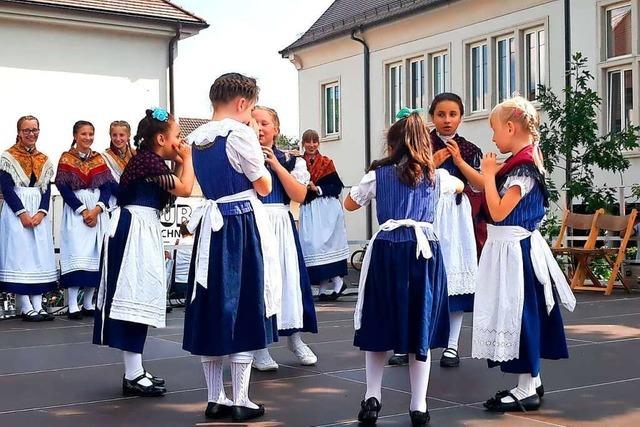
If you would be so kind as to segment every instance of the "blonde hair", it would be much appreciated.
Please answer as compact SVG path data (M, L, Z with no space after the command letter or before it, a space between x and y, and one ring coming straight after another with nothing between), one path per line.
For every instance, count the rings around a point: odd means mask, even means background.
M114 127L122 127L126 128L129 135L131 135L131 128L130 124L126 121L122 120L116 120L118 121L114 121L110 124L109 131L110 136L112 132Z
M274 137L273 143L275 144L276 140L280 133L280 121L277 113L274 109L264 106L256 105L253 110L258 110L267 112L270 116L274 124L274 127L278 129Z
M531 102L520 96L516 96L506 100L495 106L491 112L489 119L496 118L503 124L510 122L520 126L520 128L530 134L534 148L533 155L535 163L539 170L544 173L544 166L542 153L539 146L540 136L539 130L540 122L540 116L538 112Z

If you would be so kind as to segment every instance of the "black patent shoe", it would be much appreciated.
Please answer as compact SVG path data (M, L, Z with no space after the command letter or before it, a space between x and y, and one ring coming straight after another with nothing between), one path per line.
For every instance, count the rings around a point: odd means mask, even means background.
M231 407L231 417L234 422L244 421L254 419L263 416L265 412L264 405L258 403L258 408L251 408L240 406L235 405Z
M494 412L524 412L538 410L541 403L538 393L521 400L516 398L510 391L505 390L497 393L493 398L491 398L484 403L485 408L489 411ZM507 403L502 402L502 398L507 396L511 397L515 401Z
M40 314L34 310L30 310L26 313L22 313L21 318L22 316L22 320L29 322L38 322L42 321L42 318Z
M205 417L209 419L217 419L226 417L231 415L232 410L232 406L229 406L213 402L208 402L207 407L205 411Z
M95 309L92 309L90 310L83 307L80 312L84 317L94 317L95 313Z
M361 424L366 425L372 425L376 424L380 410L381 410L381 405L377 398L371 397L366 400L361 400L361 408L358 415L358 420Z
M146 378L144 373L133 380L129 380L123 377L123 396L130 396L153 397L160 396L166 393L166 388L152 384L148 386L139 385L139 381Z
M409 415L412 423L412 427L422 427L426 426L429 422L430 420L430 416L428 411L423 412L419 411L410 411Z
M67 317L71 320L80 320L84 317L83 316L81 311L78 311L74 312L68 312Z
M41 321L51 321L55 320L55 319L54 315L47 312L46 310L42 309L37 313L41 316Z
M545 392L543 384L540 385L540 386L536 388L536 394L541 398L543 397Z
M408 363L408 356L407 354L401 355L403 354L394 354L393 356L389 358L388 363L388 365L393 366L400 366L407 365Z
M452 348L446 348L441 357L440 362L440 366L445 368L458 367L460 363L459 355L457 350ZM454 353L453 358L446 355L447 353Z
M148 380L149 379L154 385L164 387L166 383L165 379L158 377L155 376L146 371L145 370L144 374Z

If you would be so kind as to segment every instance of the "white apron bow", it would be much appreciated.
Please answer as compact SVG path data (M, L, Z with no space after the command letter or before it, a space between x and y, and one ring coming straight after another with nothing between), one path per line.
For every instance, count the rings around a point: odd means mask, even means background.
M365 286L372 254L373 244L379 233L383 231L391 231L401 227L410 227L414 229L416 240L416 260L422 255L426 259L430 259L432 256L431 248L427 237L424 231L425 229L433 233L433 224L425 222L420 222L410 219L395 220L391 219L380 225L379 229L372 237L366 250L361 269L361 273L359 281L358 297L354 315L354 324L355 330L359 330L361 326L362 306L363 307Z
M276 239L264 206L259 200L254 190L249 190L224 197L215 200L207 199L194 210L187 227L192 234L199 225L201 226L195 263L195 281L192 294L191 301L195 298L197 284L207 289L208 283L209 253L212 232L217 232L224 226L224 219L217 204L247 201L251 204L256 222L256 226L259 234L263 259L265 315L270 317L280 312L282 277L280 269Z

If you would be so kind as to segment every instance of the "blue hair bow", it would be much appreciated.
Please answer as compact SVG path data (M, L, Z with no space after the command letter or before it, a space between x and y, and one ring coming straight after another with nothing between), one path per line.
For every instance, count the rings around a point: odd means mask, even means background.
M168 121L169 117L169 113L164 109L159 107L157 107L153 109L152 116L153 119L164 122Z
M412 109L411 109L407 107L402 107L397 113L395 117L399 120L404 119L408 117L413 113L420 113L424 110L422 108Z

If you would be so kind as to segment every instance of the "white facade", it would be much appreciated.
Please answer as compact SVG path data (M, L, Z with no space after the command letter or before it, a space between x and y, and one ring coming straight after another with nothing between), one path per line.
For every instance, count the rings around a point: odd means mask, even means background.
M69 148L72 141L72 127L76 120L90 120L96 127L94 150L101 151L109 146L108 125L115 120L128 120L135 129L146 108L156 106L166 107L168 103L168 45L176 30L173 26L148 23L140 20L121 20L96 14L79 16L70 12L59 12L38 8L3 5L0 10L0 92L2 99L0 106L0 151L15 143L17 118L30 114L39 118L41 131L38 143L39 149L49 155L55 166L62 152Z
M394 97L401 96L394 106L412 106L411 63L418 60L423 60L424 82L422 98L419 91L414 91L426 110L434 94L434 86L457 93L465 100L465 118L458 132L486 151L494 151L487 114L497 102L499 94L518 92L526 96L527 82L536 80L529 72L529 58L535 58L531 64L540 64L542 82L559 94L564 85L564 17L562 0L521 0L514 2L499 0L460 0L382 25L366 29L361 35L370 47L372 159L378 158L382 153L384 137L394 105ZM300 130L310 128L324 131L325 101L323 84L339 82L341 90L339 116L341 131L323 139L320 150L334 159L339 173L347 186L356 184L364 172L363 54L361 45L345 36L295 50L294 60L299 70ZM600 129L606 129L609 120L606 107L610 98L607 92L612 70L621 69L614 77L632 78L633 94L633 109L622 112L639 124L640 86L640 51L638 31L640 0L620 1L571 0L571 20L572 52L580 51L589 58L589 66L596 79L593 84L603 99ZM607 61L606 26L607 9L630 5L632 29L630 53ZM482 44L486 44L486 67L481 67L488 78L484 109L477 100L475 105L480 111L473 112L473 86L482 87L482 78L474 82L472 68L473 54L481 55ZM347 214L347 227L350 241L365 239L364 212ZM640 152L628 153L633 165L621 180L627 186L640 182ZM498 58L509 38L513 38L513 77L498 81L498 73L509 75L509 66ZM599 184L618 185L622 178L601 174L597 177ZM447 54L448 69L438 67L433 58L442 54ZM539 46L530 42L538 38L541 55L525 55L525 49ZM433 73L434 63L441 72L445 84L434 82ZM397 84L398 75L404 82L400 89Z

